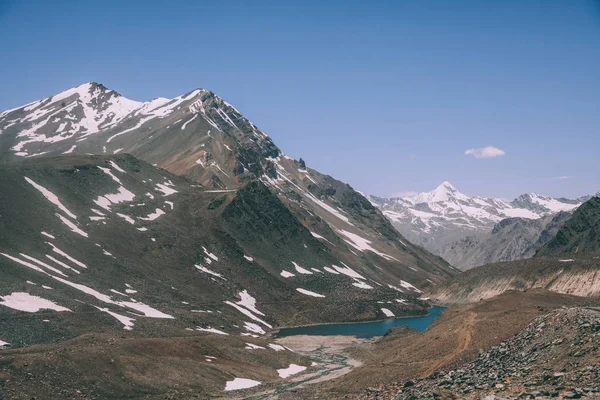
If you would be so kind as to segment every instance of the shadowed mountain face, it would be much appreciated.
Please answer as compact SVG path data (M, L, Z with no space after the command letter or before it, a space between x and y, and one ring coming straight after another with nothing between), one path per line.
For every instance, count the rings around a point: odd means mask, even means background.
M427 305L418 299L422 290L444 281L458 273L443 260L408 242L370 202L346 184L310 169L283 154L264 133L242 116L235 108L208 91L196 90L174 99L157 99L143 103L132 101L92 82L20 108L0 113L0 193L0 267L3 340L17 346L71 337L85 332L124 329L149 335L170 335L190 330L261 336L276 326L384 318L381 302L396 315L423 314ZM49 322L44 322L35 311L30 318L22 318L23 307L43 311Z
M411 241L444 258L452 264L463 269L484 262L503 261L504 257L495 253L493 248L481 250L486 254L474 257L462 255L462 247L468 251L485 241L496 225L504 220L516 218L524 220L534 220L558 213L572 211L590 197L585 197L578 199L556 199L535 194L525 194L510 202L503 199L467 196L456 189L449 182L445 182L432 191L406 197L394 198L382 198L371 196L370 200L388 217L398 231ZM532 234L522 232L529 242Z
M595 254L600 253L600 195L597 194L579 208L570 220L564 224L554 237L543 247L539 253L540 256L549 256L553 255L587 253Z
M500 221L491 231L465 237L444 247L442 251L443 256L448 262L462 270L468 269L490 263L525 259L533 257L542 246L553 238L562 225L570 218L571 214L566 212L559 212L558 214L545 216L539 219L511 218Z

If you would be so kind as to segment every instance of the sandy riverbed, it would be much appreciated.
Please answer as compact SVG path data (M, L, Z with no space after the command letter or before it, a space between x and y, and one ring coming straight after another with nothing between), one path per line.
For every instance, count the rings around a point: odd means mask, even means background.
M320 336L299 335L276 339L277 343L288 348L297 353L311 358L313 365L303 373L290 379L284 384L280 385L276 388L259 393L249 398L254 400L291 399L295 399L309 397L309 393L314 389L313 385L337 378L362 365L361 362L351 357L345 350L351 347L372 343L374 339L359 339L349 336Z

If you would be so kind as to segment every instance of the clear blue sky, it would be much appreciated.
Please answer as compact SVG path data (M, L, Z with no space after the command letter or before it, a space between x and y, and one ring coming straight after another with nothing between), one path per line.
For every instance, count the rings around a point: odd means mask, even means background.
M363 192L384 195L401 192L430 190L446 179L466 194L508 197L531 191L554 196L578 196L600 190L600 3L596 1L511 0L469 1L158 1L36 1L0 0L0 109L12 108L88 81L97 81L135 100L177 96L198 87L209 88L228 101L271 136L287 155L304 158L309 166L347 182ZM467 149L494 146L506 152L504 156L480 158L463 154Z

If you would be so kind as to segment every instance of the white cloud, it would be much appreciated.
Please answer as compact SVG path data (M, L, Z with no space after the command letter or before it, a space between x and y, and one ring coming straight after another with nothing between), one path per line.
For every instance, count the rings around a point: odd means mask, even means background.
M569 176L558 176L551 179L558 180L564 180L572 178Z
M464 154L467 155L471 155L478 159L487 158L492 158L505 155L504 151L498 148L491 146L486 146L488 147L479 148L467 149Z

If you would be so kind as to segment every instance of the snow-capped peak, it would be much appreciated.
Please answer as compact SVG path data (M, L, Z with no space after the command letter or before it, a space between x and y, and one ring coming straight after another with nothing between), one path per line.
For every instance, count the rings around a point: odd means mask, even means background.
M60 92L40 100L0 113L0 135L14 137L9 140L3 140L4 143L13 143L10 149L16 157L32 157L46 154L51 155L77 153L108 153L118 151L128 151L139 144L134 139L122 144L125 135L134 136L130 133L143 131L149 138L157 131L169 129L183 129L203 125L202 120L211 127L197 133L210 135L210 131L234 131L240 134L244 145L253 146L269 138L232 106L209 90L196 89L174 98L156 98L150 101L142 102L131 100L97 82L87 82L80 85ZM279 152L273 149L271 155ZM267 147L275 147L271 143Z
M454 186L448 181L444 181L443 183L438 186L438 188L442 187L446 188L450 190L456 190Z
M420 193L414 196L404 197L405 200L407 200L413 204L426 203L430 203L445 202L453 200L467 200L469 197L459 192L449 181L445 181L431 192Z
M58 93L48 98L49 102L54 103L68 98L76 94L80 97L85 97L89 96L90 90L95 86L93 82L89 82L83 84L76 87L71 88ZM46 101L42 101L43 103Z
M529 219L535 219L562 211L572 211L585 201L585 198L577 199L557 199L530 193L522 195L511 202L496 198L472 197L464 195L446 181L430 192L420 193L414 196L388 199L378 198L376 204L403 235L413 242L435 252L444 246L446 242L480 231L490 230L494 225L503 219L517 217Z
M562 211L569 211L575 208L577 203L576 201L565 199L556 199L549 197L539 195L535 193L529 193L520 196L511 203L512 205L540 213L556 213Z

